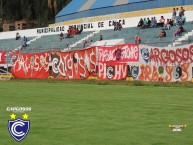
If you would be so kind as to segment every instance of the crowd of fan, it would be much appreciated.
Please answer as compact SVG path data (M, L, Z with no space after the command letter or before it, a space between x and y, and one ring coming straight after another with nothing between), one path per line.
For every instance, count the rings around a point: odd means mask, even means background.
M166 37L166 31L164 30L170 30L170 27L177 26L179 27L174 34L174 37L179 36L181 36L184 31L185 31L183 27L184 23L185 25L186 20L185 11L183 7L181 7L180 10L177 8L173 8L172 17L171 19L167 19L167 21L162 15L159 20L158 22L156 18L157 17L152 17L150 21L150 18L143 18L143 19L141 18L137 26L138 29L155 28L160 27L162 28L162 30L157 36L157 37L162 38Z
M121 31L122 27L122 24L119 22L115 22L117 21L113 22L114 30L115 31Z
M79 29L72 26L68 28L70 29L67 30L67 33L66 38L73 38L75 34L76 35L81 34L83 30L83 26L81 25L80 31ZM61 42L63 38L64 40L64 34L61 32L59 35L59 39Z

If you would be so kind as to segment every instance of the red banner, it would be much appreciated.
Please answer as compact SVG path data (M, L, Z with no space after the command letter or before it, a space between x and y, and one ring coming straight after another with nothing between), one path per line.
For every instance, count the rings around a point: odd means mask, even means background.
M101 47L103 46L98 47L98 61L101 62L107 62L111 61L112 63L112 61L121 62L139 62L139 45L137 44L125 44L116 46L108 47Z
M52 64L52 69L54 77L54 78L63 79L85 79L91 75L96 73L96 54L95 47L84 50L79 50L68 52L52 52L51 56Z
M119 63L113 62L115 63L110 62L104 63L99 62L98 65L98 78L101 80L119 80L126 79L128 72L127 64L125 63Z
M43 79L48 77L49 75L49 53L43 52L44 53L32 54L21 54L18 52L11 52L11 58L13 65L12 69L11 70L12 75L17 78L39 78Z
M0 54L0 64L5 64L6 63L5 59L6 51L1 51Z

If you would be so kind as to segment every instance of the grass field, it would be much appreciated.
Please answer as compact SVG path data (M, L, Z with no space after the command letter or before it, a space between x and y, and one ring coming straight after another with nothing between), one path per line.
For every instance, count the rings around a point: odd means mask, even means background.
M122 85L107 85L91 84L77 82L53 81L31 81L4 81L0 82L0 145L85 145L193 145L193 88L189 87L180 87L144 86ZM31 126L29 133L26 138L19 143L12 138L8 131L7 125L11 112L7 112L5 108L10 107L19 106L32 107L32 111L28 113ZM180 132L173 132L169 127L170 124L185 124L188 126ZM15 114L19 117L23 114Z

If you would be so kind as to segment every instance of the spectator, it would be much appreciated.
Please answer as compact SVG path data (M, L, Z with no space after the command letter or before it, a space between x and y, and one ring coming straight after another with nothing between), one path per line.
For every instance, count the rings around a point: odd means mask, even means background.
M121 32L122 26L123 25L119 22L117 22L119 32L120 30Z
M151 23L152 23L150 19L148 17L147 20L147 27L151 27Z
M179 36L181 36L184 31L183 25L182 27L181 25L175 33L174 32L174 37Z
M70 50L70 45L68 43L66 47L68 50L69 52Z
M161 16L160 21L159 19L159 23L157 23L158 26L163 27L165 22L165 20L164 16Z
M60 43L62 40L63 38L64 40L64 34L61 32L59 36Z
M140 36L136 35L135 38L135 42L136 44L140 44L141 43L141 39Z
M152 21L152 28L156 28L157 26L157 21L155 16Z
M80 33L80 31L75 28L71 26L67 31L67 38L73 38L75 34L76 35Z
M24 48L28 46L27 43L28 40L26 36L23 37L22 47L24 47Z
M176 18L176 10L177 9L173 8L172 17L173 22Z
M166 37L166 33L164 29L162 29L162 30L158 35L156 38L162 38Z
M113 21L114 31L117 31L118 30L118 26L116 20L114 23Z
M147 22L146 18L144 18L143 23L142 29L144 29L148 27L148 20Z
M104 40L103 39L103 36L101 34L99 40L100 41Z
M178 25L179 24L178 19L179 21L179 11L177 7L176 9L176 24Z
M82 24L80 29L81 30L77 29L77 32L78 30L77 35L82 33L83 29L83 25Z
M137 26L138 28L142 28L143 24L143 19L141 18Z
M72 33L70 29L68 29L67 32L67 38L73 38L74 35Z
M170 30L170 25L171 27L170 23L170 20L168 18L165 24L165 30Z
M170 19L169 22L170 26L174 26L174 20Z
M83 48L85 48L89 46L89 44L87 40L84 40L83 44L84 44Z
M182 21L182 25L184 25L186 21L186 16L184 15L181 17Z
M19 40L21 37L19 33L17 31L16 36L16 40Z
M184 11L183 7L181 7L179 14L179 16L182 16L180 17L184 16L185 9Z
M93 40L90 40L90 45L94 44L93 43Z
M182 17L180 15L178 19L178 24L177 25L181 26L182 24Z

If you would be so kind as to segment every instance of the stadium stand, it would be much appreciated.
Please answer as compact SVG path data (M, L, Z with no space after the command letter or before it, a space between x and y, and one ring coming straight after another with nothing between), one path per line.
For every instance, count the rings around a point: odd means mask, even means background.
M66 16L70 18L69 20L74 18L75 14L77 14L78 18L91 16L94 20L94 16L106 15L115 13L136 11L148 8L159 8L171 6L187 5L193 2L190 0L173 0L169 1L165 0L106 0L108 1L100 0L72 0L72 2L67 5L63 10L56 15L56 19L59 21L65 21ZM93 36L87 39L93 41L93 43L99 40L99 35L103 35L104 39L108 40L113 39L123 39L127 42L134 43L134 39L135 35L139 35L142 40L142 44L146 44L154 46L154 45L159 46L178 45L186 43L190 43L187 40L191 40L191 36L190 34L187 39L182 39L183 37L187 37L184 33L182 37L177 36L174 39L173 35L177 28L178 27L172 27L171 30L167 31L167 38L156 38L156 36L161 30L161 28L136 29L136 27L132 27L129 22L128 26L123 26L123 30L114 32L111 28L106 27L99 32L101 33L97 33ZM41 51L50 49L61 50L65 48L70 45L75 49L79 49L83 46L82 42L82 38L86 38L86 36L92 34L95 30L87 31L89 32L84 32L80 35L78 35L73 38L65 39L59 43L58 34L54 33L46 36L42 34L37 40L32 41L29 47L25 51L32 49L34 50ZM0 40L0 45L1 49L13 49L19 47L22 43L19 41L15 41L13 38L8 40ZM191 23L186 23L184 26L186 32L190 32L192 29ZM178 44L177 41L181 41L183 43ZM7 44L6 41L10 41ZM136 23L137 26L137 21Z
M42 51L51 50L49 49L56 50L64 50L62 49L66 48L74 43L80 40L88 35L92 33L93 32L84 32L79 35L75 35L73 38L64 38L60 43L59 39L59 35L53 35L43 36L35 41L33 41L27 49L31 49L37 52ZM25 51L27 51L26 49Z
M166 30L167 36L166 38L156 38L157 34L161 31L161 27L157 28L137 29L136 27L128 28L124 28L120 31L113 31L113 29L103 30L100 31L100 32L93 35L87 39L86 39L89 43L92 39L93 44L99 40L100 35L102 35L104 40L119 39L124 39L125 43L134 43L135 38L135 35L139 35L143 41L140 43L145 44L151 46L163 47L170 46L176 46L184 44L188 44L193 41L192 23L188 22L189 23L185 23L184 28L187 31L181 36L174 37L173 35L178 28L179 27L171 27L171 29L170 30ZM40 37L34 41L31 41L30 46L25 49L22 50L22 52L29 52L27 53L35 52L39 52L51 50L63 50L68 47L72 45L74 46L70 49L82 49L84 44L82 39L93 33L93 31L88 31L90 32L82 32L80 35L76 35L72 38L66 38L60 42L59 39L59 35L49 35ZM18 47L22 44L22 40L17 41L14 39L3 39L5 40L0 40L0 50L13 50ZM35 37L30 37L29 40L31 40ZM183 39L181 38L185 37L188 39ZM77 42L80 42L76 44L78 45L73 45ZM180 40L180 43L176 43L174 42L179 42Z
M21 46L22 44L22 38L21 40L9 39L3 39L1 40L0 41L0 50L13 50ZM29 41L33 39L35 37L29 37L28 40Z
M91 41L92 39L93 43L94 43L98 41L101 34L103 36L104 40L117 39L123 39L128 43L134 43L134 39L135 35L139 35L140 36L142 40L142 44L147 44L150 46L165 47L173 43L173 41L177 40L187 34L187 33L192 31L192 25L191 23L187 23L184 25L184 29L187 31L180 37L179 36L175 37L173 36L175 32L178 28L178 26L174 27L170 27L172 28L170 30L166 30L167 35L166 38L156 38L157 34L162 30L162 27L156 28L140 29L136 29L136 27L128 28L124 28L120 31L116 31L116 32L111 29L107 30L103 30L99 33L88 39L88 41ZM78 48L83 46L84 45L80 44L76 46ZM186 40L184 40L183 43L190 43Z

